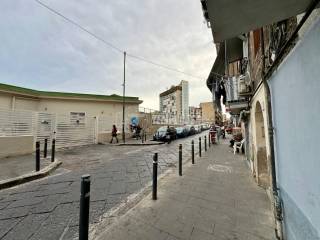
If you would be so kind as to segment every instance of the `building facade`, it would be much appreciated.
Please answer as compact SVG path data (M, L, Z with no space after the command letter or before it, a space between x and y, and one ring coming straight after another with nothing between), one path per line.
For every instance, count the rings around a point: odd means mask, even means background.
M201 123L202 121L202 111L201 107L191 107L190 105L189 110L189 114L191 122L195 124L197 123Z
M216 122L216 108L214 106L213 102L202 102L204 103L200 103L200 107L202 110L202 120L203 122L214 123Z
M221 0L201 0L205 18L210 22L214 39L217 45L218 55L207 81L210 91L215 82L225 84L227 91L227 106L231 115L237 124L242 127L244 137L246 141L246 158L251 167L252 174L258 185L266 189L269 194L274 212L276 235L281 239L320 239L320 211L317 203L320 198L320 188L314 183L319 181L318 173L320 166L317 142L317 131L310 130L310 126L317 126L320 121L320 113L314 109L320 109L320 84L318 80L320 73L319 63L320 55L320 14L317 8L319 1L301 1L294 3L287 0L279 2L273 1L261 2L249 1L245 2L231 1L227 5ZM243 16L248 16L256 21L249 21ZM230 14L237 22L230 21ZM242 11L238 11L241 6Z
M122 97L115 95L108 96L104 95L82 94L77 93L51 92L39 91L0 83L0 157L10 156L16 154L24 154L33 152L36 140L43 142L47 138L50 144L52 139L56 139L56 148L76 146L109 141L112 125L116 125L120 134L122 131ZM125 132L130 133L129 123L132 117L137 117L139 113L139 104L143 102L136 97L125 97Z
M168 90L161 93L160 92L159 98L160 108L160 112L165 115L167 119L171 124L175 124L187 122L189 121L189 88L188 83L189 82L182 80L179 85L175 86L173 86L169 89Z

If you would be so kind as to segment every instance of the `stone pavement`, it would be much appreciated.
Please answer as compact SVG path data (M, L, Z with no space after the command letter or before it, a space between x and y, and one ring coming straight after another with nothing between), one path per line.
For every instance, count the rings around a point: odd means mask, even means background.
M57 158L63 162L60 168L55 171L51 176L12 188L0 191L0 240L37 240L42 239L51 240L77 239L78 231L79 212L80 178L83 174L91 174L90 222L92 226L108 218L106 214L112 209L116 209L119 205L127 203L132 195L136 195L151 182L152 156L154 152L159 152L159 173L161 174L171 169L175 170L178 159L178 145L183 143L183 153L184 161L190 158L190 145L191 139L197 139L200 135L209 134L205 132L188 138L177 140L169 144L154 146L129 146L95 145L78 147L57 152ZM198 151L198 147L195 143L195 150Z
M223 240L256 240L260 239L267 240L275 239L272 213L266 192L257 186L253 180L246 164L242 159L244 155L233 155L232 149L227 146L226 140L221 144L212 146L206 154L193 165L189 163L184 168L184 172L182 177L177 176L177 172L172 173L164 179L160 180L158 190L158 200L153 201L150 194L123 216L115 219L109 225L108 221L99 224L95 228L99 229L98 233L91 238L98 240L110 239L115 240L134 239L155 240L193 239L202 240L210 239Z
M17 177L25 174L30 173L35 171L35 155L33 154L26 154L28 155L10 157L4 158L0 158L0 181L8 179ZM49 165L51 161L50 157L45 158L47 159L42 158L43 153L41 151L41 155L40 168L42 169ZM47 154L50 156L51 152Z

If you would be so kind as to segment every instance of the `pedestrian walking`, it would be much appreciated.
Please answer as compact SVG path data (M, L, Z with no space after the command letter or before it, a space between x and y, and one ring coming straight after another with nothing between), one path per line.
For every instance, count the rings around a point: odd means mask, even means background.
M119 143L117 136L117 129L115 125L113 125L112 130L112 137L110 141L110 143L113 143L113 139L115 138L118 144L118 141Z
M136 128L136 135L135 133L136 137L137 141L139 139L141 139L141 131L142 129L139 124Z

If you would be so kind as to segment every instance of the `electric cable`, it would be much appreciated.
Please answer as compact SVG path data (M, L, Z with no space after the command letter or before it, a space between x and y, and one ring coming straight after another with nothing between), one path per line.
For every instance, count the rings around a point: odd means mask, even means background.
M98 40L106 45L111 48L122 54L127 51L120 48L101 37L97 35L70 18L46 4L39 0L33 0L37 3L48 10L52 13L62 18L66 21L83 31L85 32L94 38ZM147 59L143 57L139 56L129 53L127 53L127 56L146 63L151 64L155 66L182 74L195 78L204 80L202 79L206 79L198 76L196 76L191 74L180 70L173 67L167 66Z

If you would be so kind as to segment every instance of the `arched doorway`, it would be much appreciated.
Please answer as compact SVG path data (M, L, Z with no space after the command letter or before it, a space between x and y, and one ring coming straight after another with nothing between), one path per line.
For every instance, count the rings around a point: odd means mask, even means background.
M270 180L268 166L266 147L265 128L264 123L264 119L262 109L260 102L256 102L255 115L255 124L256 130L255 128L256 136L256 141L257 171L257 175L258 185L264 188L268 188L270 185Z

